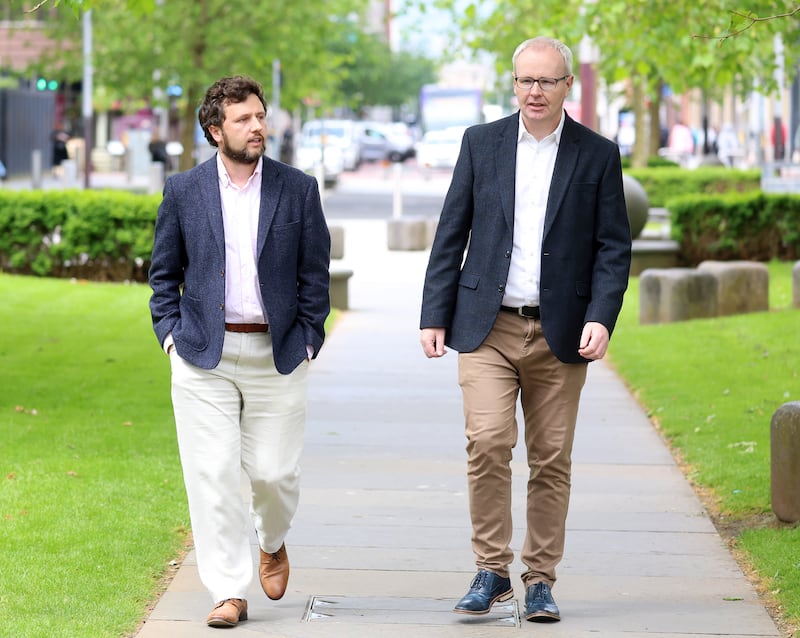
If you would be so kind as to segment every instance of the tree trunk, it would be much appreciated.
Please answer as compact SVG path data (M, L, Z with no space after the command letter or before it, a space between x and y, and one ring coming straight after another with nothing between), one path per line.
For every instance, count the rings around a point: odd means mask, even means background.
M661 129L660 116L661 94L663 83L660 80L650 102L649 110L650 118L649 156L657 156L660 147Z
M184 171L193 167L194 163L194 151L195 115L194 106L195 102L187 95L186 103L181 121L181 125L180 140L183 147L183 152L180 158L179 165L179 170Z
M648 139L647 111L644 99L643 81L639 76L635 75L631 77L632 85L632 99L635 117L635 137L632 155L632 168L645 168L647 164L649 146Z

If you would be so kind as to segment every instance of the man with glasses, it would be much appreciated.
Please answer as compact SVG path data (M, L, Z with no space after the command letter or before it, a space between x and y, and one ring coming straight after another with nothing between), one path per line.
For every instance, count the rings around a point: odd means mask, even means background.
M462 389L468 459L468 481L473 546L478 572L454 612L479 615L488 613L494 603L514 597L508 569L513 560L510 462L517 439L516 404L520 397L529 470L525 535L520 557L526 568L521 576L526 590L524 617L531 622L560 621L560 613L551 592L564 548L565 525L570 493L571 453L579 401L589 362L604 357L628 285L631 239L624 198L619 150L615 144L572 120L563 109L573 82L571 50L558 40L541 37L521 42L512 59L518 114L466 130L432 248L424 285L421 316L421 344L427 357L443 357L446 345L459 352L459 383Z

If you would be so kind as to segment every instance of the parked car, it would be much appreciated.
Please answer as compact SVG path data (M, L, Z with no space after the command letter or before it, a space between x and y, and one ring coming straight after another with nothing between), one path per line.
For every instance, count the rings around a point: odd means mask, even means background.
M299 144L307 146L324 144L326 151L330 147L337 147L341 154L344 170L349 171L355 170L360 164L359 128L354 121L341 119L327 119L323 120L309 120L302 126Z
M416 149L417 164L424 168L447 168L451 169L455 166L459 153L465 127L452 127L445 129L426 132L418 143Z
M407 126L400 122L394 123L362 122L359 138L361 160L366 161L386 161L401 162L415 155L415 150L413 138Z
M324 150L319 138L307 137L301 137L295 155L295 166L310 174L317 175L320 166L323 165L323 175L324 185L329 187L335 185L344 169L342 150L336 145L325 145Z

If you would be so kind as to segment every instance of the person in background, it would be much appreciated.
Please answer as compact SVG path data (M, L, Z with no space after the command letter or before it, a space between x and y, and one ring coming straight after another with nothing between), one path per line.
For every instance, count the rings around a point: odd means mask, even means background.
M552 592L564 548L566 518L570 494L571 454L579 401L590 361L604 358L627 287L631 255L631 237L624 198L620 154L616 144L573 121L563 109L573 82L571 49L555 39L539 37L522 42L513 54L514 91L521 110L507 118L467 128L438 224L425 277L420 320L422 350L428 358L442 357L448 347L458 351L458 380L462 390L467 446L467 470L472 537L477 573L453 611L474 615L487 614L494 603L514 597L508 568L512 562L511 461L517 438L516 403L521 400L529 474L527 489L526 528L521 554L525 592L524 618L537 623L561 620Z
M730 168L734 166L734 162L741 154L738 138L732 124L728 123L724 123L717 139L717 153L720 160L725 166Z
M290 569L285 539L297 507L299 495L299 460L303 446L309 361L317 356L324 341L324 323L330 309L329 286L330 237L315 178L265 156L267 110L261 85L249 78L238 76L219 79L207 91L197 118L210 144L218 149L212 158L188 171L168 177L157 216L150 272L150 307L155 335L171 362L173 407L200 578L215 603L205 622L212 627L231 627L248 618L247 594L253 575L249 536L254 528L260 549L259 580L268 598L278 601L286 590ZM242 469L250 490L250 508L243 503L241 494Z
M151 162L161 162L164 166L164 173L166 174L170 169L170 158L167 149L166 142L161 137L157 129L154 129L148 147L151 157Z
M56 177L62 176L62 162L69 159L67 144L70 138L68 133L64 130L63 125L58 124L51 133L52 153L52 162L53 172Z

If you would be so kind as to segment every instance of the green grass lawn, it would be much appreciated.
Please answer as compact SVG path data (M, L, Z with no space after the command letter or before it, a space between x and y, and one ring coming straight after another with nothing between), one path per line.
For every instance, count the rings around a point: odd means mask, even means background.
M150 290L144 285L96 284L0 275L0 496L0 619L16 638L117 638L132 633L156 595L170 561L182 554L187 538L188 521L169 396L169 367L152 334L147 306ZM768 595L780 602L785 619L800 623L800 527L777 523L770 510L769 433L771 416L781 404L800 398L800 311L791 309L791 264L770 264L770 312L660 325L638 325L638 279L633 279L608 357L662 431L694 483L711 499L709 506L723 532L732 536L736 551L754 566Z
M150 290L146 286L85 283L0 275L0 491L0 635L37 638L119 637L132 631L141 619L172 559L181 555L189 525L169 396L169 366L153 335L147 305Z
M633 278L609 352L609 359L663 433L692 481L702 490L719 527L757 570L764 590L781 604L783 614L795 624L800 623L800 526L780 524L770 510L770 422L775 410L785 403L800 400L800 311L791 308L791 263L771 263L770 268L770 311L720 318L655 325L638 325L638 280Z

